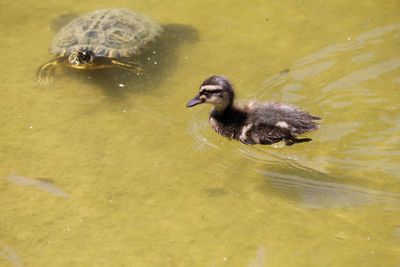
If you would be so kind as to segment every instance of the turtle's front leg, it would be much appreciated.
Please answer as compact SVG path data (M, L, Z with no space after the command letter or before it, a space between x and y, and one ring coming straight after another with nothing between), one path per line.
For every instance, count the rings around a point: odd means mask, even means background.
M39 84L43 86L47 86L51 84L53 76L54 76L55 70L57 66L58 65L62 62L62 58L57 58L47 62L38 68L37 73L37 80Z

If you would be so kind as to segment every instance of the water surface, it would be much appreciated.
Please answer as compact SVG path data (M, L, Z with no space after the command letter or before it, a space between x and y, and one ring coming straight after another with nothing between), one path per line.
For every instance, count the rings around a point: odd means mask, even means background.
M396 0L354 2L342 1L182 1L142 1L28 1L0 1L1 69L0 112L0 266L324 266L400 266L400 112L400 3ZM74 16L107 7L125 7L151 16L167 28L162 40L144 59L151 73L137 78L126 72L81 73L59 68L51 86L44 88L36 84L36 69L52 57L46 52L57 28ZM300 106L311 113L322 117L321 130L307 135L314 141L289 147L278 144L271 146L248 146L219 137L208 125L208 105L186 110L185 103L195 95L201 82L211 74L223 74L231 78L237 89L238 98L245 100L280 101Z

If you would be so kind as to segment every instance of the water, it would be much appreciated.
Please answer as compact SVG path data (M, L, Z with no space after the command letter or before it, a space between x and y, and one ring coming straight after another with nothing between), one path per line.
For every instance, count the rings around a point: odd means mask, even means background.
M102 0L65 2L51 1L1 1L1 59L0 202L0 266L353 266L400 266L400 136L399 97L400 75L400 3L393 0L360 2L336 1L326 2L304 1L267 2L221 1L153 1L139 2ZM51 86L44 88L36 84L35 72L40 65L50 59L47 49L59 25L79 14L105 7L125 7L150 16L169 29L162 42L149 53L147 67L152 66L149 76L134 77L124 72L81 73L59 68ZM237 89L238 98L245 100L280 101L296 105L322 118L321 129L308 135L314 141L289 147L278 144L271 146L248 146L219 137L208 125L209 105L186 109L185 104L196 92L203 79L212 74L223 74L231 78Z

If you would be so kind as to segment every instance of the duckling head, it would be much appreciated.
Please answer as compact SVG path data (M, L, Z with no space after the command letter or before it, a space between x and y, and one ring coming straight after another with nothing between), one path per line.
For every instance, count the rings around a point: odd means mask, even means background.
M217 110L224 110L228 107L231 106L234 100L234 93L232 85L226 77L214 75L206 79L201 85L199 89L199 93L185 105L188 107L192 107L199 104L206 103L214 105Z

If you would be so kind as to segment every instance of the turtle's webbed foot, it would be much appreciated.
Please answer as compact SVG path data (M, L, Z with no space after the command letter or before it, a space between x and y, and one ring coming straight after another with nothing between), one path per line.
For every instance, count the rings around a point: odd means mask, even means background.
M46 63L39 68L37 74L37 81L39 85L47 87L48 86L52 83L53 77L54 76L57 63L56 61L52 61L47 63Z
M41 73L38 77L37 81L40 86L48 87L52 82L53 79L51 75L49 75L49 73L45 72L47 73Z
M132 72L136 73L136 75L140 75L146 72L144 68L143 69L143 65L137 62L131 61L126 61L114 59L112 61L111 59L111 64L113 64L113 66L123 69L128 70Z

